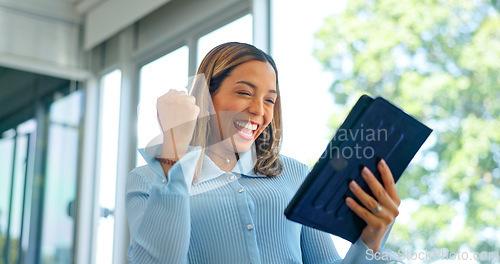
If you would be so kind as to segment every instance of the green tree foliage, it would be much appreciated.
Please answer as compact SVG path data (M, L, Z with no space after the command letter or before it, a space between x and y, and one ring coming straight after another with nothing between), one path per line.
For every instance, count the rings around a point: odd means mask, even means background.
M421 151L422 156L408 168L398 186L400 194L405 200L404 206L414 205L410 221L397 221L392 233L389 246L396 250L403 246L415 250L422 249L447 248L451 251L468 249L474 251L499 251L500 245L500 36L500 3L480 0L350 0L344 13L330 16L316 35L317 43L314 54L336 78L330 89L338 105L352 105L362 93L385 97L434 129L429 146ZM331 119L331 127L337 129L346 113L334 113Z

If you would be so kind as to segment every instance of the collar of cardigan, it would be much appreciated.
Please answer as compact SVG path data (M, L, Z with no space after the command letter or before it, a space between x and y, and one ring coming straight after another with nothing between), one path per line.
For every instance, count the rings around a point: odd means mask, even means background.
M254 166L256 162L256 157L255 144L250 149L245 152L239 154L239 160L231 172L237 176L246 177L262 178L268 176L261 174L256 174L254 171ZM197 185L217 178L227 173L219 168L205 153L203 159L202 166L202 170L197 180L193 181L193 185ZM150 146L144 148L137 149L138 150L150 167L158 174L163 174L163 170L159 162L155 160L155 156L161 154L161 144ZM187 152L197 152L201 153L201 147L197 146L190 146ZM197 164L197 159L192 159L193 165ZM198 158L199 154L194 156Z

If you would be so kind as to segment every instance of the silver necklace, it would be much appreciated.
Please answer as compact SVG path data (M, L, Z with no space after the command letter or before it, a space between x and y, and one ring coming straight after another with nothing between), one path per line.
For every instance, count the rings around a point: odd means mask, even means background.
M226 161L225 162L226 164L230 163L230 159L222 156L217 153L212 151L208 149L205 149L208 151L218 156L222 159Z

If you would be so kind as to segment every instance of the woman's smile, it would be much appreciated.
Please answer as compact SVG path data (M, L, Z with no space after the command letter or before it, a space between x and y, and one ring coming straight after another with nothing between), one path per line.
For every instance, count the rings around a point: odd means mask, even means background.
M250 121L241 120L237 120L233 122L234 126L236 129L239 136L248 141L252 141L254 138L255 133L258 127L259 129L260 125L260 124L256 122Z

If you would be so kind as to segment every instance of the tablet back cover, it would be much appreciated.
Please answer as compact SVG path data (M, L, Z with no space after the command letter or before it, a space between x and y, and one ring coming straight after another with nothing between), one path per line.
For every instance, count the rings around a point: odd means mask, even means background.
M373 195L362 178L360 172L364 165L368 167L382 183L381 177L376 168L376 164L381 158L385 160L392 172L395 181L397 181L414 156L430 134L432 130L387 101L380 97L373 99L364 94L358 101L323 153L286 209L285 214L288 219L341 237L353 243L358 239L367 224L346 206L345 199L348 195L359 202L348 188L348 183L354 179L368 194Z

